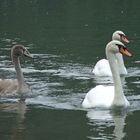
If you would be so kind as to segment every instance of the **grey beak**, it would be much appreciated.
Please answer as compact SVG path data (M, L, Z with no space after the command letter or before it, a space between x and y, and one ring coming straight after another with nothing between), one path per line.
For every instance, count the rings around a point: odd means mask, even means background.
M33 57L30 53L30 52L26 50L25 52L24 50L24 56L26 57L33 58Z

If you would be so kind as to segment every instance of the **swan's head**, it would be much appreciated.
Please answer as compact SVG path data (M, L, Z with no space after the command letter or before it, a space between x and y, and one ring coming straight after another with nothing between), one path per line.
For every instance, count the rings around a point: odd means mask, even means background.
M115 54L120 53L128 56L132 56L132 54L128 51L123 43L119 41L115 40L112 41L107 44L106 51L108 52L112 52L110 53Z
M126 36L122 31L115 31L112 36L112 40L117 40L125 43L129 43L129 41Z
M12 56L17 57L25 57L23 56L27 57L32 58L32 56L28 50L22 45L14 45L11 50L11 56L14 57Z

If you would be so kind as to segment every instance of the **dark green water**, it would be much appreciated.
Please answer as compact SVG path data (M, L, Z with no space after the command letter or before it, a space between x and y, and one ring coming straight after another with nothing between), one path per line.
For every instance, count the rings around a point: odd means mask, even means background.
M20 102L16 98L0 98L0 140L83 140L89 139L92 140L96 139L107 140L121 140L140 140L140 134L139 126L140 120L140 91L139 93L140 85L140 63L139 59L140 29L139 27L140 23L140 7L139 9L140 1L138 0L129 1L123 0L110 0L106 1L100 0L0 0L0 78L15 78L15 71L14 71L10 56L10 49L13 44L17 44L19 43L25 45L34 56L33 60L26 59L21 62L26 81L31 85L35 97L31 98L27 98L25 102ZM110 78L103 78L95 77L91 72L94 66L98 60L105 57L104 47L111 39L112 33L117 30L121 30L124 31L130 41L128 48L134 57L130 58L124 57L126 66L129 74L124 79L124 91L131 105L128 110L114 110L90 109L86 110L81 107L81 103L88 91L97 85L102 84L106 85L110 83Z

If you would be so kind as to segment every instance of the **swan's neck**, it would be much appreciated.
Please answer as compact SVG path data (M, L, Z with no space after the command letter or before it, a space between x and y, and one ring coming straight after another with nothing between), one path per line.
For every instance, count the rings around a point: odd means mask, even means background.
M18 85L18 89L16 90L21 91L25 85L24 77L21 69L19 57L14 56L16 57L14 57L13 55L13 61L15 68L17 77Z
M119 54L116 54L117 63L118 65L120 74L127 74L126 68L125 67L123 58L122 54L118 53Z
M114 90L115 94L114 96L113 105L119 105L124 102L124 96L122 86L119 72L116 59L115 58L115 54L112 53L108 51L106 52L107 58L109 61L110 66L112 73L114 84Z

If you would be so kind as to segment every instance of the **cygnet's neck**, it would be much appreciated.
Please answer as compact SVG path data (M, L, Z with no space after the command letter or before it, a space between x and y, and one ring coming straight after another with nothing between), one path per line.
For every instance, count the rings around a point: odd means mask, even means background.
M20 64L20 60L19 57L15 56L11 56L13 57L13 61L15 68L18 82L18 89L16 90L20 91L25 85L24 77L22 72Z
M120 76L117 64L115 57L116 54L111 53L107 48L106 51L107 58L109 62L112 73L114 84L114 91L115 93L114 98L113 105L119 105L123 103L124 101L124 95L121 82Z

